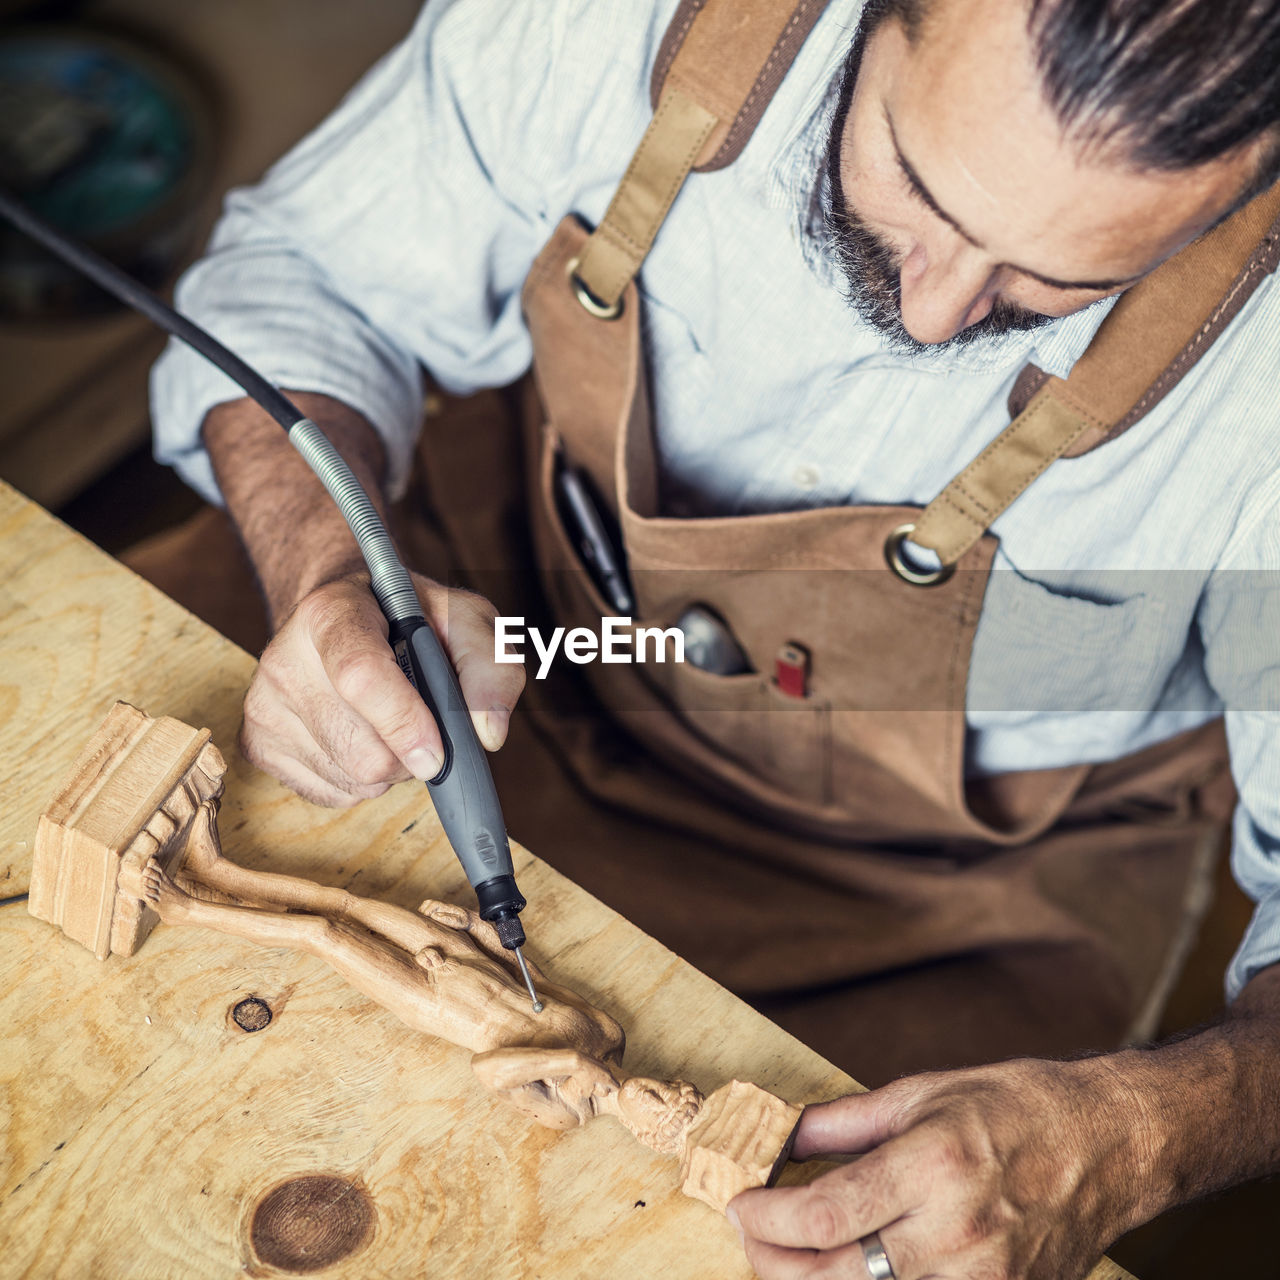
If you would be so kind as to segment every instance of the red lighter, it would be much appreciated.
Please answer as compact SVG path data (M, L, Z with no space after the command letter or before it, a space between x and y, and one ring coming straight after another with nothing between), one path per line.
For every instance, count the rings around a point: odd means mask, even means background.
M801 699L807 696L807 687L810 659L809 653L804 647L789 641L780 647L775 658L775 678L780 691L787 696Z

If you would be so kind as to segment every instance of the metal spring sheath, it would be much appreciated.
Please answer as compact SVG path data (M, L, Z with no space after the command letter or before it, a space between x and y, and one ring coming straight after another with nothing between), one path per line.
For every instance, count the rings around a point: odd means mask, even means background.
M336 503L352 532L370 571L372 589L385 615L391 623L423 618L423 611L408 571L401 561L375 506L342 457L313 421L304 417L288 429L289 440L306 461Z

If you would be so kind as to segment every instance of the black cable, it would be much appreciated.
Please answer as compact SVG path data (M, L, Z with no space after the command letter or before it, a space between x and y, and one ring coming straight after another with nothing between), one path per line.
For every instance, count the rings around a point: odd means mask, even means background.
M223 371L287 431L306 417L285 395L200 326L165 303L154 293L86 246L69 239L0 188L0 215L128 306L141 313L167 332L186 343Z

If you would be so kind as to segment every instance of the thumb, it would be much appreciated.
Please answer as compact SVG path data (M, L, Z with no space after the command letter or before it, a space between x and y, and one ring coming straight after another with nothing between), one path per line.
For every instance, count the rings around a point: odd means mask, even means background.
M893 1137L897 1130L897 1108L890 1106L882 1091L873 1091L843 1097L827 1102L806 1106L797 1129L797 1134L791 1158L798 1161L824 1156L864 1154Z

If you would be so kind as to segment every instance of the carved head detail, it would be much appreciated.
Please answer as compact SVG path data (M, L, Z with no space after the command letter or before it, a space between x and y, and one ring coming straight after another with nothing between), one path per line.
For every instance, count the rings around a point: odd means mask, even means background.
M617 1092L617 1113L620 1119L642 1143L664 1154L681 1155L685 1137L703 1102L702 1094L692 1085L682 1081L666 1082L648 1078L630 1077L623 1082Z

